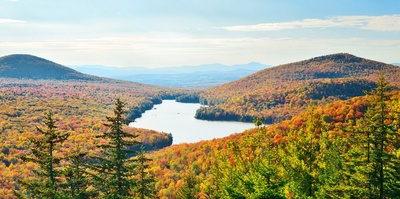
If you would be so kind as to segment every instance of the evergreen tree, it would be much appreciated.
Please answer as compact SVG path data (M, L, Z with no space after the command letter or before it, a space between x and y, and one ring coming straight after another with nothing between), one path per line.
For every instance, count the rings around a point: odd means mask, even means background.
M221 154L215 166L212 170L215 178L216 186L220 189L218 194L214 193L210 194L218 198L252 198L256 199L271 198L283 198L283 189L284 183L280 176L276 165L279 161L277 158L276 148L271 147L271 141L268 134L266 136L265 126L261 127L261 123L260 120L254 120L255 125L258 127L257 135L248 137L245 143L249 143L249 145L243 145L233 142L229 142L229 151L226 155Z
M379 198L381 199L400 194L400 174L398 169L399 165L399 160L395 155L396 148L395 144L398 142L399 136L398 130L392 123L394 118L390 116L389 104L390 106L391 94L388 92L392 89L386 81L383 75L381 75L377 83L377 88L368 93L370 106L365 114L364 121L365 127L363 130L366 135L367 133L367 141L368 145L367 150L367 160L366 164L370 164L370 171L366 177L369 181L368 184L369 198Z
M97 146L101 148L101 155L96 158L99 163L93 167L97 172L95 179L98 183L99 190L102 192L101 198L120 199L133 198L131 189L135 186L134 174L135 166L133 160L127 158L137 153L129 148L140 143L135 140L138 135L127 133L122 130L122 126L126 124L125 114L128 112L124 109L125 103L118 98L115 103L114 116L107 118L108 123L104 124L111 129L96 137L104 139L108 142Z
M184 184L180 188L177 193L177 198L180 199L190 199L199 198L199 194L200 190L198 185L199 183L195 176L194 172L190 171L188 171L188 172L184 177Z
M286 158L284 160L285 168L287 168L287 176L290 180L289 187L291 193L300 196L315 197L316 186L315 185L318 174L317 170L318 162L317 156L319 155L319 142L318 142L321 132L319 116L314 116L314 108L310 108L307 113L306 123L304 127L295 131L290 132L288 136L288 142L284 149L286 149L285 154L281 154L281 156Z
M88 172L88 164L86 159L87 153L80 150L79 146L75 151L67 157L69 165L64 168L63 173L65 177L65 182L64 180L63 186L65 193L65 198L78 199L85 199L94 197L96 194L92 186L90 175Z
M345 197L346 193L343 189L341 182L344 180L344 174L342 170L344 159L341 155L343 148L340 137L334 135L330 135L328 119L317 112L315 112L313 107L308 110L304 127L289 132L287 143L282 148L280 155L282 158L283 166L286 171L286 177L289 182L287 187L288 195L297 198L328 198Z
M337 172L340 172L342 177L339 184L334 191L337 196L341 196L343 198L368 198L368 182L367 177L370 170L370 165L366 164L367 160L367 152L368 140L360 131L363 125L360 119L355 120L349 120L341 129L341 134L348 136L341 137L341 139L337 139L339 148L340 157L336 157L340 160L340 167ZM337 161L335 158L333 161Z
M60 182L61 173L59 165L62 157L55 155L58 150L60 145L69 137L69 133L62 133L57 131L56 121L53 118L53 113L50 111L45 114L44 123L46 128L35 127L40 134L42 138L31 139L31 150L32 154L23 156L22 160L36 163L39 168L32 171L36 180L31 181L29 180L21 180L21 184L27 191L26 196L30 198L44 198L53 199L62 197L62 191L60 186ZM17 197L22 198L24 197L24 193L16 193Z
M351 146L344 156L347 160L344 165L344 170L346 177L343 186L347 188L348 196L354 198L396 198L400 192L400 178L399 157L396 157L396 151L399 146L398 142L399 138L398 127L395 126L397 122L391 106L392 96L389 85L385 80L382 74L377 83L377 88L371 91L366 93L369 106L363 118L353 124L351 128L347 130L351 135L349 145Z
M137 181L134 190L136 194L137 198L143 199L148 198L152 198L155 194L155 182L156 182L153 174L148 171L149 167L149 166L148 162L152 159L148 159L145 155L144 147L142 144L140 153L136 158L137 163L137 167L136 169L138 173L137 174Z

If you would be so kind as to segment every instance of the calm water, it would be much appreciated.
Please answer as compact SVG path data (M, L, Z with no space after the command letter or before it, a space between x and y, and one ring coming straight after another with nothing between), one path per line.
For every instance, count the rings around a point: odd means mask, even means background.
M254 124L250 123L237 122L217 121L210 121L198 120L194 118L196 110L202 106L200 104L190 103L179 103L172 100L163 100L162 104L155 105L153 109L145 112L142 117L135 120L130 126L141 128L157 130L158 131L172 133L173 137L173 144L177 144L186 142L191 143L203 140L207 140L224 137L234 133L238 133L250 128L254 128Z

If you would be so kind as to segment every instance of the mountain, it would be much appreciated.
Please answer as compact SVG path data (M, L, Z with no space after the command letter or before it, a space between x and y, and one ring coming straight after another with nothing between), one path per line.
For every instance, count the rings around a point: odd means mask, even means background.
M393 65L400 66L400 63L393 63Z
M269 67L270 66L254 62L246 64L242 64L229 66L221 64L209 64L194 66L185 66L161 68L145 68L139 67L123 68L91 65L85 66L70 66L80 72L98 76L144 83L162 86L166 86L186 88L203 88L215 86L234 81L258 71Z
M197 111L196 118L214 120L238 120L251 122L255 117L262 117L266 123L274 123L281 120L288 119L304 110L312 104L328 103L340 99L347 99L356 96L364 95L364 90L370 90L376 86L375 82L382 71L385 75L387 80L397 87L400 87L400 68L396 66L366 59L344 53L340 53L315 58L265 69L249 76L233 82L209 89L199 95L201 103L211 105Z
M100 78L81 73L70 68L64 66L42 58L30 55L20 54L14 54L16 55L11 55L0 57L0 77L13 78L39 79L69 80L71 79L76 80L94 80Z

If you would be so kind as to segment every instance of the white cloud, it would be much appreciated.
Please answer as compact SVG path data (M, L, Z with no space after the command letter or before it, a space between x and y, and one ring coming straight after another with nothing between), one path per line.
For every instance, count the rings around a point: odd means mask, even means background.
M25 21L12 19L4 19L0 18L0 24L3 23L25 23Z
M26 42L0 42L0 55L15 53L25 53L37 55L67 65L96 64L120 66L138 66L153 67L191 65L210 63L237 64L253 61L257 61L268 64L277 65L332 53L347 52L359 56L382 61L389 63L398 62L398 55L400 51L400 40L359 38L328 38L324 39L294 38L253 38L249 37L233 38L219 38L213 37L203 38L180 35L162 36L163 35L145 36L134 35L121 37L107 37L73 40L61 40Z
M333 17L326 19L305 19L297 21L284 22L278 23L266 23L251 25L241 25L237 26L221 27L224 29L232 31L273 31L293 29L304 28L356 28L368 30L383 31L400 31L400 15L384 15L382 16L341 16Z

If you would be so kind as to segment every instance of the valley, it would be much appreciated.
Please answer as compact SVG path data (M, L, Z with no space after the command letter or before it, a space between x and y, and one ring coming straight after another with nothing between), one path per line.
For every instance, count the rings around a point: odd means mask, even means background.
M173 137L173 144L192 143L198 142L204 140L210 140L225 137L235 133L239 133L254 127L253 123L238 122L230 121L213 121L199 120L194 118L197 109L198 109L202 106L197 103L180 103L173 100L163 100L161 104L155 105L152 109L147 111L139 118L128 125L133 127L156 130L157 131L171 133Z
M24 190L19 183L20 179L36 180L33 171L38 165L20 160L23 155L32 153L30 140L41 138L36 126L43 127L44 112L52 110L59 131L68 132L70 136L56 153L60 156L71 153L77 145L89 154L86 161L91 162L89 156L100 154L99 143L106 144L106 139L98 139L98 135L111 130L105 124L107 117L113 114L114 101L119 98L126 103L127 119L137 119L146 111L166 100L174 100L182 102L197 102L207 106L199 108L194 116L203 120L256 122L253 128L224 137L187 143L173 144L174 132L162 132L123 125L123 130L140 136L135 139L142 142L149 160L147 172L153 173L156 180L152 189L158 198L181 198L186 194L188 198L254 198L265 196L272 198L294 198L308 196L316 198L349 197L361 198L367 194L376 194L377 189L369 192L364 180L366 168L378 173L378 169L390 176L390 181L375 176L369 179L384 182L387 198L395 198L399 188L396 183L399 178L399 138L400 110L399 97L400 67L362 58L344 53L338 53L264 69L235 81L218 86L195 90L153 85L87 75L45 59L29 55L11 55L0 58L0 151L0 195L5 198L15 198L13 190ZM366 155L374 157L375 161L365 162ZM218 127L211 125L207 131L219 131ZM141 146L137 145L130 149L139 151ZM372 154L367 153L364 146L369 146ZM152 119L154 124L165 122ZM390 84L394 89L389 89L385 84ZM382 122L376 121L377 117L383 118ZM188 128L204 128L200 125ZM190 137L202 137L190 133ZM382 159L383 152L388 159ZM385 167L379 167L379 160ZM353 166L356 161L360 167ZM365 91L373 91L365 95Z

